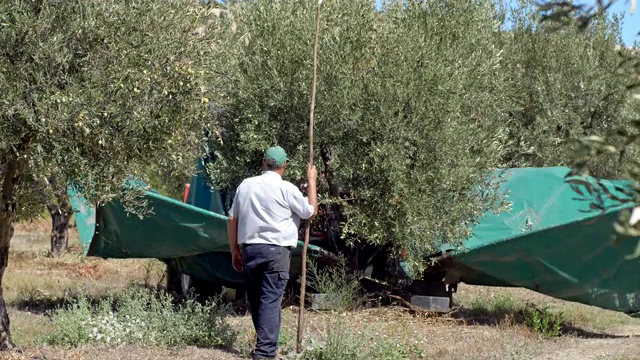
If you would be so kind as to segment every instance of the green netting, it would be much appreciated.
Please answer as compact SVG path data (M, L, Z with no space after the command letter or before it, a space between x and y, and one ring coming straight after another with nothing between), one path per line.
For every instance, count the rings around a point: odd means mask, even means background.
M146 198L154 215L141 218L128 213L119 201L114 201L97 208L89 203L70 187L69 193L77 224L81 243L86 255L107 258L152 258L159 259L181 272L191 276L214 282L218 282L231 287L241 284L243 278L232 267L227 234L227 217L219 213L224 213L219 193L211 191L200 173L191 181L191 191L188 201L199 205L199 207L177 201L154 192L146 192ZM321 250L311 241L309 251L311 256L318 256ZM293 252L294 261L301 256L302 242L298 241L298 246ZM293 274L298 269L292 269Z
M503 191L508 191L508 199L512 204L512 211L496 214L488 213L473 230L473 234L464 244L464 249L453 254L453 259L461 264L462 281L469 284L525 287L561 299L629 313L640 312L640 261L625 258L632 254L637 244L637 239L627 239L616 244L613 224L626 207L603 196L605 210L592 209L593 196L587 194L584 186L578 187L577 192L564 178L570 169L562 167L538 169L534 168L512 169L501 172L507 177L502 186ZM627 181L603 181L608 191L621 197L626 198L621 189L631 190L632 183Z
M150 192L146 196L154 215L141 218L128 213L118 200L96 209L85 205L84 209L90 209L85 218L77 215L79 221L93 223L97 215L99 219L98 233L96 237L81 237L88 256L98 256L106 258L156 258L160 259L181 257L195 255L213 251L229 251L226 228L227 217Z

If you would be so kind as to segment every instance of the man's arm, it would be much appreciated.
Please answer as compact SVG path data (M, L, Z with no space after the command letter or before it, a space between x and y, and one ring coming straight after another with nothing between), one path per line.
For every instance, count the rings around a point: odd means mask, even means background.
M318 212L317 193L317 181L315 175L311 176L310 177L308 173L308 185L307 190L308 202L312 207L313 205L313 213L311 217L309 218L314 218L317 214ZM315 165L313 168L315 169Z
M238 220L233 216L229 216L227 228L230 246L232 257L232 265L234 269L238 272L243 272L243 263L242 256L240 252L240 248L237 239Z
M229 216L227 224L227 228L229 243L231 250L233 256L237 255L240 251L239 245L237 241L238 225L237 219L233 216Z
M305 198L300 190L296 187L292 185L289 199L291 208L297 215L303 219L310 219L316 216L318 211L317 194L317 174L315 166L309 165L308 170L308 183L307 192L308 196Z
M242 258L238 241L238 217L240 210L240 205L238 200L238 194L241 190L242 184L241 184L236 191L230 211L227 223L227 231L228 237L232 258L232 265L236 271L241 272L242 270Z

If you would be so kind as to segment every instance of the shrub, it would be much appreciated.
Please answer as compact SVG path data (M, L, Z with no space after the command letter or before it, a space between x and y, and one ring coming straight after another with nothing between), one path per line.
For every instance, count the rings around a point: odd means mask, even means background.
M519 303L509 295L505 294L499 294L498 296L487 298L475 298L471 301L470 306L471 314L475 316L490 316L498 318L502 318L506 316L511 316L520 313L523 309L523 305Z
M309 265L309 285L321 294L326 294L330 299L331 307L336 310L352 310L356 308L362 300L361 293L361 286L359 276L360 274L351 272L348 267L344 256L340 256L338 264L320 269L316 263L312 261Z
M52 316L53 332L42 340L53 345L79 346L90 343L121 344L137 344L164 347L194 346L205 347L231 347L236 338L236 334L225 321L225 317L229 312L227 307L211 303L201 304L190 298L180 305L173 305L173 297L161 291L131 288L127 290L117 298L111 297L98 301L96 305L92 306L89 298L82 294L67 307L57 309Z
M414 346L397 342L391 341L371 332L365 331L358 333L353 331L339 321L334 320L327 327L326 339L322 341L315 339L310 339L308 345L298 357L301 360L342 360L377 359L386 360L422 358L421 351Z
M555 312L545 308L539 309L531 305L526 307L525 312L525 321L528 327L533 331L547 338L554 337L561 335L562 330L565 325L564 313L561 311Z

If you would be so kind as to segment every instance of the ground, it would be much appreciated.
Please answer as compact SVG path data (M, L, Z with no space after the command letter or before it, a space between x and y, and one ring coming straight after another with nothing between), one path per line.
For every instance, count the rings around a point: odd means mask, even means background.
M467 286L462 284L455 298L460 307L454 314L437 317L417 316L400 307L368 309L349 313L306 312L307 333L319 338L326 336L328 330L339 331L352 331L355 336L371 336L367 342L415 348L409 357L415 357L419 350L426 359L619 359L640 359L640 321L621 314L583 305L560 301L523 289L507 289ZM34 339L50 330L50 320L44 314L58 305L64 299L82 291L97 295L116 292L131 282L154 284L162 283L164 268L160 262L153 260L107 260L83 257L76 233L72 231L69 252L60 259L47 258L49 225L46 221L18 225L10 253L10 264L4 279L4 294L9 307L13 339L23 352L0 355L0 359L228 359L243 359L249 348L252 334L250 321L246 315L235 315L229 320L242 334L233 351L191 348L176 350L166 350L133 346L111 347L100 345L71 348L34 344ZM547 305L564 312L567 324L559 337L546 338L528 328L519 312L527 301L540 306ZM295 340L297 308L289 307L283 310L282 350L284 354L292 351Z

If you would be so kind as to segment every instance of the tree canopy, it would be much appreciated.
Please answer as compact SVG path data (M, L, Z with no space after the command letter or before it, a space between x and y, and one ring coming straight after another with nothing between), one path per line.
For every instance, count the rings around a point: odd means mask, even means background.
M496 209L494 193L475 191L478 184L488 187L486 175L502 156L506 133L499 125L506 121L506 96L500 91L507 75L500 69L501 49L495 45L500 24L490 3L475 4L465 1L411 3L406 9L398 2L385 5L383 12L376 11L375 1L356 0L329 4L323 8L319 45L315 148L331 152L333 169L341 187L349 190L357 205L343 208L347 218L343 232L364 237L371 243L384 244L392 240L397 249L410 250L419 256L434 250L435 239L454 241L468 236L467 223L472 222L487 208ZM213 146L217 157L211 168L212 182L219 187L235 186L243 177L259 172L260 151L272 144L280 144L290 153L291 179L300 178L306 163L308 110L311 73L314 3L258 1L239 3L230 9L238 28L234 32L227 21L216 33L217 45L209 65L220 75L213 84L212 100L222 109L214 125L220 135ZM319 151L315 161L322 161Z
M578 146L572 157L575 161L572 167L572 175L593 175L601 180L602 174L594 173L589 165L596 159L606 157L618 159L616 165L624 169L623 176L636 184L631 199L621 199L601 190L603 186L599 183L589 189L597 204L602 204L601 193L615 202L623 201L632 207L627 211L623 211L618 222L614 225L623 239L640 237L640 222L633 212L638 213L640 201L640 164L637 156L640 143L640 95L640 54L637 40L633 46L620 48L618 52L620 56L614 68L605 68L599 69L602 76L609 76L613 73L620 75L627 97L631 102L630 106L618 115L618 121L610 127L590 135L577 138ZM613 4L622 0L591 1L584 4L542 2L539 9L544 22L557 29L588 31L595 28L607 19L608 11ZM640 240L634 253L629 255L631 259L640 257ZM635 0L626 0L625 3L630 3L631 12L635 11L636 4ZM593 108L593 103L585 103L584 107Z
M323 5L319 49L315 139L316 162L321 163L331 153L330 169L332 180L351 193L352 203L342 202L344 240L359 238L375 244L392 244L396 250L408 250L417 269L425 255L435 252L439 242L458 244L469 235L469 229L485 211L497 211L509 208L488 180L492 170L499 167L571 165L575 139L610 128L621 122L619 114L632 112L622 79L612 71L616 66L619 31L618 19L605 19L587 33L569 29L551 34L538 21L540 17L532 1L521 1L521 11L507 12L505 4L464 0L434 1L386 1L378 12L374 0L355 0L347 2L331 2ZM302 178L306 160L314 10L313 2L257 0L230 4L232 18L216 23L214 53L209 59L210 68L216 72L211 98L221 110L210 126L215 135L210 144L217 157L210 167L211 180L218 188L233 188L244 177L260 172L260 152L269 145L280 144L291 154L290 179ZM604 156L590 164L607 176L620 176L620 167ZM321 189L323 202L337 201L327 185ZM507 16L511 16L511 28L505 29Z
M173 166L193 166L194 151L201 137L202 121L209 111L206 97L205 69L199 65L210 49L206 35L194 36L193 32L207 17L206 7L192 5L190 1L150 1L101 0L75 1L19 0L0 2L0 94L0 157L4 166L1 180L2 202L0 209L0 280L5 269L14 220L18 215L25 218L39 214L46 204L47 197L38 195L43 181L53 174L64 187L72 183L93 203L124 195L122 186L131 174L141 174L153 164L169 162ZM0 349L12 348L8 318L3 300L0 296ZM135 196L124 196L125 200L134 200Z
M513 24L505 46L507 70L511 77L509 92L512 99L511 117L509 123L511 146L508 162L510 166L571 166L574 161L573 153L576 148L576 140L588 136L605 133L610 134L617 125L623 124L625 115L634 110L632 100L625 88L625 77L615 72L620 60L619 50L621 21L617 16L597 19L590 28L582 31L576 27L555 28L553 23L542 22L543 16L533 2L520 1L519 7L512 12L510 19ZM617 178L624 177L625 164L618 164L616 156L604 155L590 160L588 164L595 175L607 178Z

